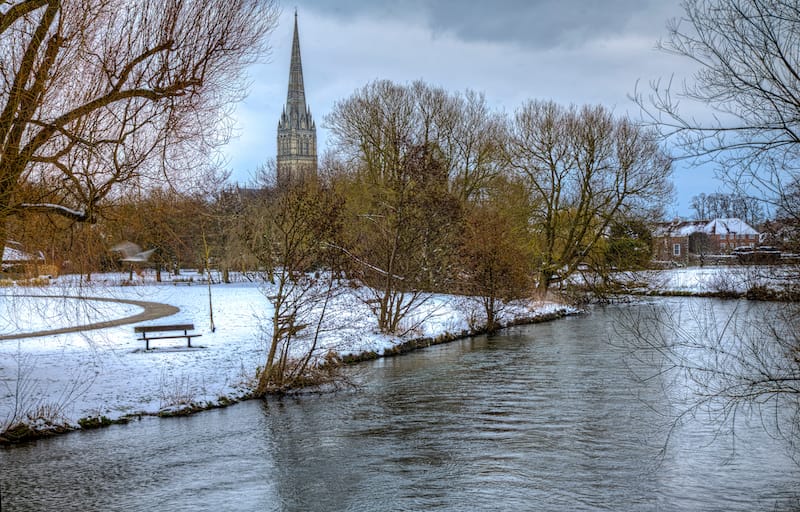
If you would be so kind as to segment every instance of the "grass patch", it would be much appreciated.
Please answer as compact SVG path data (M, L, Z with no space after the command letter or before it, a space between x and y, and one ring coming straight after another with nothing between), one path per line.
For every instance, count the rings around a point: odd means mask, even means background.
M78 422L79 426L83 429L95 429L105 427L115 423L114 421L105 416L93 416L79 419Z
M0 434L0 445L17 444L68 432L73 429L66 425L54 425L36 426L26 423L21 422L13 425L8 428Z

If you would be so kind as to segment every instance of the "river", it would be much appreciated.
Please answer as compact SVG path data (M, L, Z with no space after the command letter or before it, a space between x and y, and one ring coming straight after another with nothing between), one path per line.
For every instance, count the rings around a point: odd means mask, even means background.
M647 371L624 343L615 342L620 317L638 305L596 308L589 314L548 323L514 328L492 337L482 336L348 368L350 378L360 386L336 393L248 402L183 418L148 418L95 431L80 432L0 450L2 511L105 510L427 511L616 510L620 511L723 510L800 510L800 468L790 458L786 442L766 435L759 418L737 422L735 437L720 431L720 426L699 416L677 426L666 444L671 407L661 379L633 379ZM659 307L676 308L689 302L709 304L723 313L731 308L731 302L658 300Z

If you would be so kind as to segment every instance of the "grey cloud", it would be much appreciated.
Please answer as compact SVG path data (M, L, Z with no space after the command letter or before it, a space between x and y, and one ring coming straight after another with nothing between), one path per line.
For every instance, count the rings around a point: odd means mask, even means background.
M435 35L453 34L461 40L509 43L539 49L579 45L587 41L625 32L652 35L655 42L659 34L652 34L652 26L665 26L668 19L675 15L675 5L661 0L501 0L487 1L429 0L374 1L366 0L341 0L332 2L325 0L304 0L298 7L311 9L346 20L355 17L386 19L406 19L425 23Z

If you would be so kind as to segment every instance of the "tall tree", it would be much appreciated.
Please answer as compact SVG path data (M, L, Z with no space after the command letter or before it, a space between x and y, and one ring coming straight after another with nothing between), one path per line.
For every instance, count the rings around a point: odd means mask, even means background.
M638 94L637 101L654 124L682 150L684 156L717 162L721 171L733 184L755 187L778 208L778 214L785 219L800 220L800 202L792 200L800 175L800 10L796 0L684 0L685 16L669 24L669 37L660 46L666 51L691 61L698 67L694 81L675 91L656 82L648 99ZM759 409L765 404L789 418L795 448L800 417L796 396L798 388L798 364L797 307L788 307L779 314L767 312L758 326L760 332L734 344L713 332L656 341L658 350L673 357L680 351L680 358L666 359L673 367L686 370L691 380L701 376L702 403L712 403L725 413L736 412L743 406ZM709 120L695 119L680 111L678 98L698 103L714 116ZM686 365L686 358L694 348L707 349L714 355L703 360L703 364ZM653 337L646 331L636 331L636 339L650 342ZM736 328L735 315L723 323L727 332ZM789 229L783 232L797 240L799 230Z
M352 272L366 282L374 294L368 301L377 305L378 326L382 332L399 332L402 320L425 298L427 292L441 287L450 275L448 267L455 242L460 208L448 189L448 170L439 143L448 95L442 91L419 83L405 86L379 80L367 85L349 98L336 104L327 121L339 156L348 170L339 185L346 187L348 228L342 250L350 256Z
M204 227L211 216L210 207L203 197L178 194L171 190L154 189L141 194L136 194L123 198L105 214L106 221L102 223L108 231L108 244L112 246L123 241L129 241L138 244L143 250L154 250L145 264L152 266L156 272L156 280L160 282L162 269L174 272L187 266L200 267L203 260L203 245L202 236Z
M776 214L776 218L785 218L794 219L795 222L800 223L800 175L798 177L786 186L782 193Z
M5 239L4 228L6 217L24 211L53 212L77 221L94 221L101 202L121 188L163 181L191 169L195 176L201 168L202 156L229 135L224 117L230 103L244 94L243 69L265 52L267 36L277 23L277 7L272 0L210 0L202 3L177 0L21 0L7 3L0 9L0 222L0 239ZM37 184L38 197L25 197L18 193L29 183Z
M737 193L716 193L708 194L702 193L692 197L691 206L695 213L694 217L698 220L712 220L716 218L738 218L754 226L765 219L764 208L759 200Z
M478 327L485 327L490 333L500 327L499 316L509 301L529 296L532 290L533 259L529 218L529 198L525 187L516 182L497 178L484 199L468 206L460 250L460 267L461 285L458 290L478 301L482 309L483 317L470 320Z
M670 194L671 159L659 148L654 134L626 119L617 119L602 106L563 107L551 102L529 101L518 109L508 129L507 157L510 168L524 178L532 196L533 210L531 219L533 224L539 293L544 294L552 282L563 280L574 272L598 246L615 220L657 216Z
M504 136L504 125L502 115L489 109L483 94L468 90L464 93L445 94L441 91L437 94L427 94L425 102L438 106L438 115L431 118L432 124L436 127L435 142L440 150L448 171L452 194L462 203L478 199L486 193L493 180L502 174L503 168L502 152ZM427 86L418 83L414 86L419 89Z

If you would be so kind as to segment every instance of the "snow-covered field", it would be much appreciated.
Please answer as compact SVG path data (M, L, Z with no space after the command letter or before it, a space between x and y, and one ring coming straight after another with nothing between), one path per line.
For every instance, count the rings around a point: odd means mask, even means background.
M134 286L127 282L128 275L115 274L97 275L88 283L70 275L54 279L49 286L29 287L20 286L0 287L0 432L18 420L35 422L40 415L74 427L81 418L104 416L113 420L129 415L175 410L194 404L202 407L239 399L250 392L257 369L264 364L266 345L263 327L268 325L272 307L267 298L272 292L263 284L240 278L239 283L211 285L211 308L209 304L209 288L200 275L184 273L178 282L155 283L153 275L134 276ZM411 331L401 338L378 334L376 318L355 289L344 286L329 307L327 330L321 335L318 350L320 357L331 350L342 356L373 352L379 355L410 339L464 334L470 330L469 318L481 318L479 304L464 297L431 295L407 323ZM751 267L705 267L642 273L631 276L643 289L683 293L715 293L728 290L741 293L756 285L775 285L774 269ZM157 302L178 307L180 312L160 319L93 330L36 337L26 334L123 318L140 313L142 308L128 303L101 301L92 298ZM187 348L183 339L153 341L154 350L147 351L132 330L134 325L154 324L193 323L202 336L193 340L194 349ZM510 305L503 313L502 322L574 310L558 304L529 302ZM213 314L215 330L211 331L210 310Z
M209 288L198 275L182 274L180 283L155 283L152 275L138 278L135 286L121 286L127 275L95 275L89 284L69 275L54 280L49 286L0 288L0 339L0 369L0 432L11 423L42 416L74 426L80 418L104 416L113 420L123 416L171 410L193 404L205 406L240 398L250 391L257 368L263 365L266 353L263 329L272 310L263 283L242 282L211 285L211 309L209 305ZM468 332L469 319L478 309L476 303L462 297L434 295L418 308L409 324L413 329L401 339L377 333L375 318L356 290L348 288L330 304L328 329L320 339L320 354L333 351L343 356L365 352L382 353L407 339ZM137 339L131 324L73 333L27 338L27 333L124 318L139 313L143 308L124 303L64 298L78 297L149 301L177 306L181 311L171 316L134 325L192 323L203 337L195 338L190 350L182 339L154 341L155 350L144 351L144 342ZM569 309L555 303L524 303L508 307L502 321L506 321ZM212 310L215 330L211 332L210 314Z
M733 294L743 294L756 287L762 287L777 292L781 291L792 290L796 288L797 268L793 266L778 267L770 266L755 266L734 265L725 266L689 267L658 271L634 273L633 278L643 284L642 291L653 291L677 293L702 294L728 293Z

